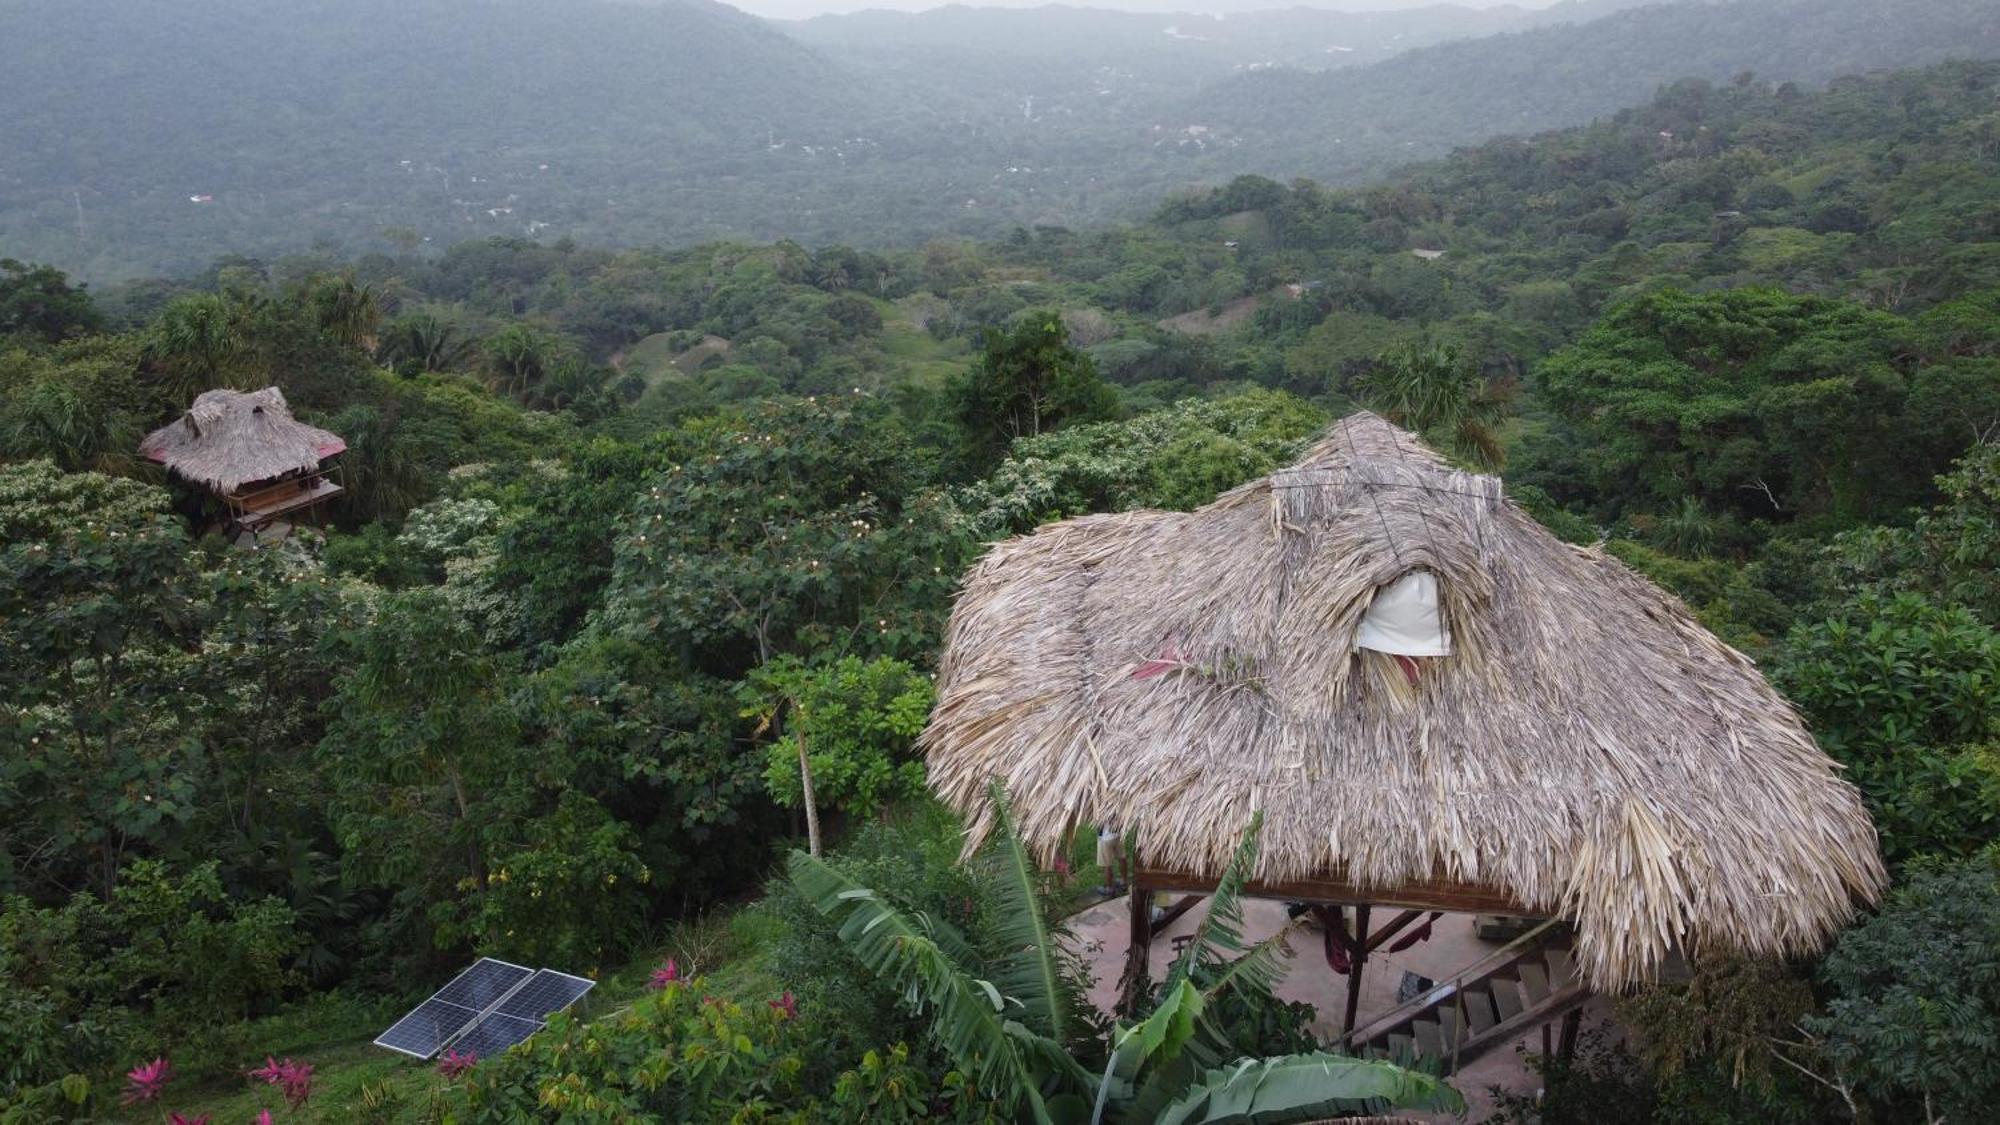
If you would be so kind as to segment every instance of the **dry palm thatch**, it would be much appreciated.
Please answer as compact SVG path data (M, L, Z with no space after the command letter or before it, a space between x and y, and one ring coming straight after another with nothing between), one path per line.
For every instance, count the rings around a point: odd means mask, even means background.
M140 454L166 466L172 473L221 493L233 493L244 485L316 468L323 459L346 448L339 436L293 419L282 393L275 386L252 392L217 389L203 392L181 418L149 434L140 445Z
M1579 966L1601 988L1646 978L1673 946L1785 953L1816 948L1885 882L1874 830L1857 795L1750 661L1703 629L1682 604L1602 552L1563 544L1507 499L1497 478L1456 471L1407 432L1365 412L1344 419L1297 464L1188 513L1142 511L1071 519L997 545L969 576L951 619L935 711L923 738L934 789L967 817L974 846L993 828L988 783L1003 782L1023 836L1046 862L1066 846L1077 823L1112 823L1130 832L1143 868L1217 875L1256 810L1265 814L1258 882L1332 876L1371 890L1439 879L1503 890L1524 906L1575 921ZM1358 625L1378 589L1417 567L1435 574L1452 654L1420 662L1414 684L1393 657L1355 648Z

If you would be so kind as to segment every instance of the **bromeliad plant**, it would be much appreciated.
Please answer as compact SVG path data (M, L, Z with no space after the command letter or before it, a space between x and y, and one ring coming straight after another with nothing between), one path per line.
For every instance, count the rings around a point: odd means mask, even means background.
M839 934L867 967L901 990L912 1007L931 1014L935 1040L1003 1114L1039 1124L1168 1122L1184 1125L1230 1121L1286 1122L1394 1108L1462 1110L1462 1098L1441 1080L1389 1064L1319 1052L1263 1058L1242 1058L1218 1015L1228 999L1268 994L1289 951L1286 930L1252 946L1242 935L1240 897L1256 855L1256 820L1226 871L1194 943L1174 962L1150 1015L1103 1038L1085 1017L1080 967L1064 941L1064 930L1043 913L1033 864L1013 825L1005 795L992 792L1001 823L989 861L1002 909L979 945L998 952L985 958L967 936L940 918L900 909L815 857L795 851L788 864L793 885L837 925Z

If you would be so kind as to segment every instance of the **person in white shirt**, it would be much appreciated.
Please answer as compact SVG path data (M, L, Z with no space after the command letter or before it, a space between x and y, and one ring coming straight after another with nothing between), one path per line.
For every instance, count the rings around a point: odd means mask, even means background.
M1129 880L1128 857L1121 836L1114 825L1106 823L1100 826L1097 842L1097 863L1101 870L1104 882L1098 889L1101 894L1111 897L1125 892Z

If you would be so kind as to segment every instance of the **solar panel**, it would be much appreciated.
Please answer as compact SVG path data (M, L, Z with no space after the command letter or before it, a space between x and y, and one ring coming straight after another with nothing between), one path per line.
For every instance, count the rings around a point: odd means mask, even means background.
M489 958L482 958L440 990L435 998L482 1012L501 1000L534 975L534 971L525 967Z
M573 1004L595 986L594 981L543 968L505 999L494 1011L498 1014L541 1021Z
M462 1034L452 1045L458 1053L484 1059L490 1058L523 1041L542 1029L543 1021L493 1013L486 1016Z
M434 1055L446 1041L467 1027L480 1016L478 1012L432 998L407 1014L374 1040L375 1045L426 1060Z
M568 1007L594 987L594 981L547 969L535 970L483 957L373 1041L377 1045L422 1059L431 1058L448 1045L461 1053L488 1057L521 1042L543 1027L548 1016Z
M374 1041L376 1045L426 1060L476 1021L482 1013L499 1003L534 975L531 969L484 957L458 975L428 999L399 1020Z

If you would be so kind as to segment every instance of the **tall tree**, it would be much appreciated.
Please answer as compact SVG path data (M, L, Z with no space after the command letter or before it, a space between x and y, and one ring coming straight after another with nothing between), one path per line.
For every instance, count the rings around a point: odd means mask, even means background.
M1071 346L1060 312L1045 310L1024 315L1012 329L988 331L982 340L982 355L953 388L956 410L966 441L967 458L973 468L985 468L1000 459L1015 438L1037 435L1073 422L1104 420L1116 415L1117 392L1100 378L1092 359Z

